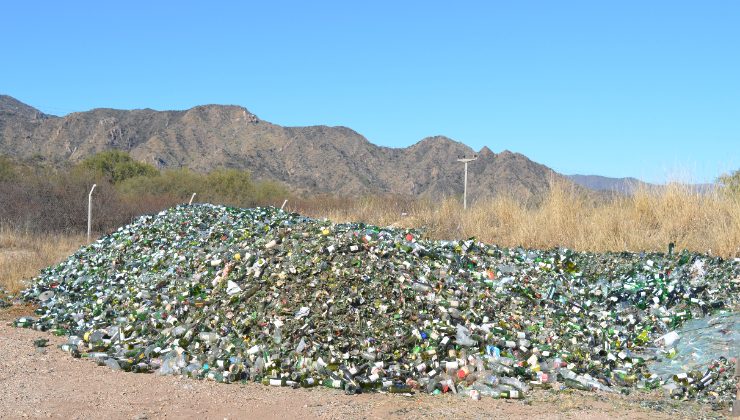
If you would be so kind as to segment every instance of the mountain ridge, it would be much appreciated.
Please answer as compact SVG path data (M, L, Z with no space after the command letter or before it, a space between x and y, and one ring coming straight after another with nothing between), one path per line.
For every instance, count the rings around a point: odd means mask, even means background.
M667 186L663 184L656 184L643 181L633 177L619 177L619 178L596 175L586 175L574 174L565 176L578 185L596 191L631 195L640 190L647 191L659 191ZM687 183L683 185L698 193L707 193L713 190L717 186L714 184L705 183L699 184L689 184Z
M462 194L463 165L456 161L459 156L478 154L478 160L469 164L468 194L472 199L505 193L525 198L548 191L550 179L568 180L546 166L532 161L523 155L505 150L497 154L485 145L478 153L462 142L440 135L426 137L407 147L397 148L376 145L350 127L319 125L300 127L282 126L263 120L240 105L200 105L184 110L157 111L149 108L129 110L101 108L59 116L48 115L7 95L0 97L0 153L18 159L41 158L56 164L75 163L95 153L112 149L124 150L138 160L163 168L187 167L203 172L222 167L249 170L255 178L279 180L298 192L315 192L354 196L372 193L388 193L406 195L452 196Z

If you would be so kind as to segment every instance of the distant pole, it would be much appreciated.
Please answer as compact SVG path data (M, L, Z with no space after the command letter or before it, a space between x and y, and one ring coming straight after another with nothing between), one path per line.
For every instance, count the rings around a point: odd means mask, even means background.
M281 206L280 210L283 210L285 206L286 205L288 200L286 198Z
M464 197L463 201L464 205L464 209L467 209L467 183L468 163L477 159L477 155L473 155L475 156L471 158L466 158L462 157L458 158L457 161L462 162L464 162Z
M189 202L188 205L192 205L193 200L196 195L196 193L193 193Z
M88 200L88 217L87 236L87 240L88 244L90 242L91 230L91 217L92 195L93 191L96 187L96 183L95 185L94 183L89 193Z

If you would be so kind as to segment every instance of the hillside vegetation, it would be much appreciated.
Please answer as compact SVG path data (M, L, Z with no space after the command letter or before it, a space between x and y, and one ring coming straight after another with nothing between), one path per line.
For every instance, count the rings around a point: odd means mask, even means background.
M76 165L62 168L53 168L32 163L16 164L5 158L0 158L0 195L3 199L0 208L0 224L7 229L24 232L77 234L87 229L87 198L92 184L98 185L93 193L93 231L97 233L108 232L130 222L134 218L142 214L156 212L168 207L187 202L195 191L198 202L216 202L232 206L247 207L262 205L278 204L290 195L286 187L276 182L254 180L248 171L232 169L218 169L205 174L185 169L159 170L153 166L136 161L123 151L107 151L92 156Z

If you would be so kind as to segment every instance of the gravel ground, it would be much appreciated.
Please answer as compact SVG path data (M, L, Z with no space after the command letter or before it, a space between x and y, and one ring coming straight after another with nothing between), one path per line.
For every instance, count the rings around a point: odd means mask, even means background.
M723 414L702 405L661 400L659 396L640 393L626 396L598 393L537 391L524 400L512 401L485 398L479 401L448 395L438 396L422 395L408 396L373 394L347 396L340 392L322 388L302 389L271 388L256 384L222 384L185 378L113 371L85 359L73 359L56 347L66 340L47 333L11 327L8 322L23 314L24 308L0 309L0 418L55 417L80 419L95 418L125 419L192 418L234 419L239 418L405 418L508 418L599 419L603 418L664 419L718 417ZM32 342L38 338L49 338L49 345L44 352L37 352Z

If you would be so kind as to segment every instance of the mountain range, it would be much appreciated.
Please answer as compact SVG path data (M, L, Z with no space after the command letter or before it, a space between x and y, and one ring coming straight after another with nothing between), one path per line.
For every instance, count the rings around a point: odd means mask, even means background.
M329 193L352 196L375 193L438 197L462 194L463 164L457 161L457 157L477 155L477 160L469 164L468 194L472 199L508 192L523 199L548 191L550 178L595 188L586 180L567 177L518 153L507 151L495 153L485 146L477 152L464 144L443 136L427 137L406 148L378 147L350 128L324 126L286 127L266 122L239 105L204 105L181 111L157 111L150 109L122 110L102 108L73 113L60 117L46 114L7 95L0 95L0 154L21 160L40 159L58 165L77 162L95 153L111 149L119 149L127 152L136 159L163 168L187 167L203 172L218 168L233 168L249 170L255 178L281 181L297 192L312 193Z
M658 191L666 186L665 185L648 183L632 177L616 178L607 177L596 175L566 175L569 179L579 185L596 191L612 193L631 194L639 190L650 191ZM717 186L714 184L705 184L684 184L694 191L700 193L707 193L713 190Z
M647 183L633 177L617 178L606 177L597 175L567 175L569 179L579 185L598 191L604 191L624 193L631 193L641 188L651 189L660 187L659 185Z

